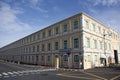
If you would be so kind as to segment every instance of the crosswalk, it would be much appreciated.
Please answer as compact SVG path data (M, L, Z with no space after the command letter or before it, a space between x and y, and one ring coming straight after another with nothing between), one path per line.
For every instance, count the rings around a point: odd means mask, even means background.
M0 73L0 78L5 78L19 76L27 75L34 74L40 74L41 72L54 71L57 69L45 69L39 70L41 69L37 70L30 70L18 71L4 72Z

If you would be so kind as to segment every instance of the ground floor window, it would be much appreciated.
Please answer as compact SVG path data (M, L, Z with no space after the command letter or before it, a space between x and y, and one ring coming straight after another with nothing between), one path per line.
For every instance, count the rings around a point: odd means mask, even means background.
M41 56L41 60L44 61L44 56Z
M87 55L87 62L90 62L91 60L91 59L90 55Z
M66 55L64 55L64 61L68 61L68 56Z
M48 56L48 61L50 61L50 56Z
M78 55L74 55L74 62L79 62L79 56Z

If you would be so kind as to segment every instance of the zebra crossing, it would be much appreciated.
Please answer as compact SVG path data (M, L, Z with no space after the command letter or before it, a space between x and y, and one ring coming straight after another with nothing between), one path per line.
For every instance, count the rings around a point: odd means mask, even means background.
M37 69L39 70L30 70L18 71L4 72L0 73L0 78L5 78L19 76L27 75L34 74L40 74L41 72L54 71L57 69L41 69L43 70Z

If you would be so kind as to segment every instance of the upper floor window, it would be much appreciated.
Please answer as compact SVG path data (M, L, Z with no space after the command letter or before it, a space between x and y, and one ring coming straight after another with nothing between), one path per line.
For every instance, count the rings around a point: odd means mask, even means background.
M40 40L40 34L38 32L37 36L37 40Z
M35 52L35 46L33 46L33 52Z
M55 42L55 50L58 50L58 42Z
M43 38L45 38L45 32L43 32L42 35Z
M67 40L64 40L64 49L67 49Z
M102 49L102 41L100 41L100 49Z
M51 30L48 30L48 35L50 38L51 34Z
M86 37L87 48L90 48L90 38Z
M101 27L99 25L98 28L99 34L101 34Z
M85 21L86 25L86 29L89 29L89 22L87 21Z
M92 24L93 28L93 31L96 32L96 28L94 23Z
M107 49L107 43L105 41L104 48L106 51Z
M94 40L94 48L97 49L97 40Z
M45 49L45 45L43 43L42 45L42 51L46 50Z
M39 52L39 45L37 45L37 52Z
M75 38L74 41L74 48L79 48L79 42L78 38Z
M111 44L109 42L109 50L111 50Z
M64 24L64 32L67 32L67 24Z
M36 40L36 36L34 35L33 37L33 41L35 41Z
M51 48L51 44L49 43L48 43L48 50L49 52Z
M75 20L74 23L74 29L78 29L78 20Z
M56 34L59 34L59 27L56 27L55 30Z

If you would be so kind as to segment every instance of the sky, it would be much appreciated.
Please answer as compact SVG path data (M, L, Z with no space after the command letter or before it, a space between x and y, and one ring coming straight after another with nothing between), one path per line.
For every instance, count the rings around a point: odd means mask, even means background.
M10 43L20 39L39 30L44 28L48 26L64 19L79 13L82 12L84 12L97 20L105 25L114 29L118 32L120 33L120 0L0 0L0 48Z

